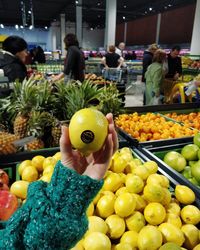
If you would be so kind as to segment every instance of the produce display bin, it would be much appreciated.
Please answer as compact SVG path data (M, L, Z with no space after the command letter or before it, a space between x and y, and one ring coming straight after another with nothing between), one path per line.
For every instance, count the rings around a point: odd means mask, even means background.
M176 151L180 153L183 146L188 145L188 143L184 143L186 144L180 144L172 145L174 144L168 145L166 144L165 146L152 148L148 148L141 147L140 150L148 159L157 162L158 166L165 172L165 176L167 174L173 178L174 180L175 181L180 184L185 185L192 189L196 195L197 199L199 199L200 201L200 188L194 185L181 174L166 164L163 160L165 154L170 151ZM192 143L192 141L189 142Z

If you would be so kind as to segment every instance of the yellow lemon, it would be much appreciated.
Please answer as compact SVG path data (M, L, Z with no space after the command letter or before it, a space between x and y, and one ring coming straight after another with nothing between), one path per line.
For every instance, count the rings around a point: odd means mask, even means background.
M163 191L163 187L159 186L161 185L155 184L148 184L144 187L143 191L144 197L148 202L162 202L164 198L165 195Z
M37 169L33 166L28 166L23 170L22 175L22 180L30 182L36 181L38 178L38 173Z
M176 185L175 190L175 196L177 200L183 204L187 205L192 204L195 200L195 195L193 191L188 187L183 185Z
M98 201L96 207L96 211L99 216L103 218L106 218L114 213L114 209L115 197L113 197L110 195L105 195L101 197Z
M181 250L182 248L178 245L174 243L171 242L167 242L169 243L166 243L162 246L158 249L160 250Z
M100 190L93 200L94 205L96 205L98 201L101 197L101 190Z
M127 228L129 229L127 230L138 232L145 226L146 222L144 216L141 212L137 211L136 211L131 215L125 219Z
M171 213L167 213L165 218L165 222L172 224L177 227L180 228L181 228L182 224L182 222L179 216L175 214Z
M40 155L36 155L38 156L33 157L31 162L34 167L40 172L43 170L43 164L45 157Z
M106 234L108 230L108 227L105 221L101 218L97 216L89 216L88 219L89 224L88 226L88 230L91 232L100 232Z
M45 182L49 182L48 183L51 181L52 173L47 173L49 174L42 175L39 180L41 180Z
M180 213L181 209L179 205L175 202L171 202L167 207L167 211L168 213L172 213L178 216L180 216Z
M112 164L110 168L113 172L118 173L122 173L124 170L127 164L127 162L123 157L119 156L119 157L113 159L113 160Z
M126 177L126 182L125 182L127 190L131 193L135 193L137 194L141 192L142 192L144 186L144 182L142 178L136 175L132 174L128 174Z
M70 121L69 128L69 132L70 140L74 148L75 148L81 152L85 155L87 155L93 152L95 152L101 149L104 143L108 133L108 122L105 116L101 112L96 109L89 108L85 108L78 111L73 115Z
M161 224L160 224L158 228L161 232L163 236L164 241L165 243L168 242L172 242L180 246L182 246L183 243L185 239L184 236L183 232L177 227L169 223L163 223Z
M199 239L199 231L197 227L191 224L186 224L181 227L181 231L184 233L185 241L183 246L187 248L188 249L192 249L200 242Z
M126 217L132 214L136 206L136 201L133 195L129 193L124 193L120 195L116 198L116 200L114 204L114 209L116 214L122 217Z
M56 165L49 165L44 169L43 174L43 175L50 174L52 174L54 170L55 166Z
M124 243L121 243L117 244L114 248L114 250L133 250L130 244Z
M137 244L138 238L138 233L134 231L126 231L122 236L120 240L120 243L126 243L130 244L133 249L138 247L138 242Z
M100 232L90 232L92 233L88 233L83 242L84 249L87 250L111 250L111 243L109 238L104 234Z
M148 225L144 227L143 227L139 233L138 236L138 248L141 250L157 250L162 244L162 235L160 231L154 226Z
M103 189L106 190L114 192L121 186L122 182L122 180L119 174L115 173L112 173L108 175L104 180L104 182Z
M47 166L51 165L55 166L56 162L57 162L55 158L51 157L48 157L44 159L43 164L43 171Z
M122 184L124 184L126 180L126 174L123 173L119 173L119 175L121 178Z
M170 187L169 186L169 180L164 176L156 173L154 174L149 175L149 177L147 179L147 184L154 185L156 184L166 188Z
M119 216L115 214L108 216L105 221L108 226L108 233L107 233L110 238L112 239L116 239L120 238L125 231L125 223L124 219Z
M131 173L132 173L137 166L137 165L134 160L132 160L128 162L126 167L124 171L126 174Z
M146 167L150 175L151 174L155 174L158 170L158 166L156 162L152 161L148 161L142 164L144 165L142 166Z
M144 216L146 221L151 225L158 225L162 223L164 221L166 214L165 208L160 203L152 202L147 205L144 210Z
M134 197L136 201L136 206L135 210L138 211L142 212L146 206L147 205L147 201L145 200L143 196L136 194L132 194Z
M124 193L128 193L129 192L127 188L126 187L122 187L118 189L115 193L116 196L118 196Z
M132 173L140 177L141 178L143 179L141 180L146 180L148 178L149 174L148 170L147 169L147 168L142 165L137 166L135 169L133 169Z
M200 250L200 244L196 245L193 249L194 250Z
M69 250L84 250L83 243L82 239L81 241L80 241L72 248Z
M61 152L57 152L54 156L53 154L53 158L57 161L61 160Z
M170 203L172 198L171 199L171 194L169 190L167 188L163 188L164 197L161 203L163 204L161 205L165 205L163 206L168 207Z
M92 216L94 212L94 204L92 201L88 207L86 212L87 216Z
M18 172L21 177L23 171L27 166L31 166L31 160L25 160L21 162L18 167Z
M183 207L181 211L181 217L183 221L187 224L191 224L196 225L200 222L200 212L198 208L196 206L192 205L188 205L184 207Z
M28 187L29 186L29 182L21 180L15 182L11 185L10 190L10 192L15 195L18 197L16 198L26 199Z

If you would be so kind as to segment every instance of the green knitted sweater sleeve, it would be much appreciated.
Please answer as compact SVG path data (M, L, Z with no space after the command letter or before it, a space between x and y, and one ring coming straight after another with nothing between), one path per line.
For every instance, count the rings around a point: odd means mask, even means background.
M90 203L99 191L103 184L103 180L100 181L92 179L90 177L80 175L75 171L63 166L59 161L56 166L50 183L49 184L42 181L37 181L29 185L27 202L19 209L15 213L6 224L5 228L0 231L0 250L20 250L27 249L31 250L36 249L40 250L70 249L82 238L88 227L88 223L86 215L86 210Z

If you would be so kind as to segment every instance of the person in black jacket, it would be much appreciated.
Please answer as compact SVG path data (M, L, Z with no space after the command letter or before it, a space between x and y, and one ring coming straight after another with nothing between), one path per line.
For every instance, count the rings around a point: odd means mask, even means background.
M60 74L52 79L54 81L56 81L60 79L66 75L67 76L71 79L82 81L84 81L85 76L84 74L85 64L84 55L82 51L81 51L79 47L79 43L75 35L71 33L70 33L66 35L64 39L65 47L66 45L67 54L65 62L64 69L63 73Z
M165 77L169 79L177 80L182 73L182 66L181 57L179 56L181 48L179 48L181 47L177 45L173 47L171 51L167 56L168 66L168 72Z
M142 81L145 82L145 74L149 65L152 63L153 58L154 54L157 50L158 48L157 44L151 44L148 49L149 50L144 51L143 60L142 62L143 66L142 77Z
M22 38L17 36L9 36L9 37L5 39L2 45L2 49L4 49L0 51L0 69L3 69L4 73L4 75L8 77L9 81L12 82L18 79L19 81L23 81L27 76L27 72L25 64L26 58L28 54L27 51L27 45L26 41Z

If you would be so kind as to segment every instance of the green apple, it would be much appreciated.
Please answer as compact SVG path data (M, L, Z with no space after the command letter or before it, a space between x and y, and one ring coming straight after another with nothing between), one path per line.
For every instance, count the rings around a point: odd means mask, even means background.
M193 144L189 144L185 146L184 146L181 151L182 156L188 161L191 161L198 160L198 155L199 147L197 145Z
M198 181L196 182L200 183L200 160L198 161L191 167L191 170L192 176Z
M195 135L193 139L193 143L199 147L200 147L200 133L199 133Z
M196 186L200 185L199 184L197 180L193 177L192 178L188 178L189 181Z
M189 166L191 167L198 161L189 161Z
M186 166L184 170L182 171L181 172L181 173L184 177L188 179L191 178L192 178L191 170L190 166Z
M179 153L175 151L171 151L167 153L164 157L164 162L171 167L177 171L180 172L186 167L187 163L184 157Z

